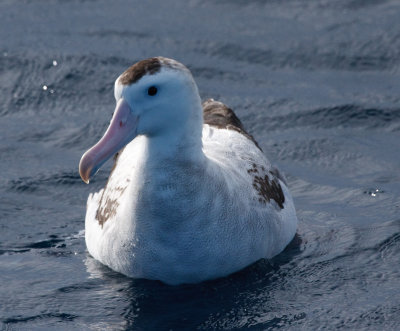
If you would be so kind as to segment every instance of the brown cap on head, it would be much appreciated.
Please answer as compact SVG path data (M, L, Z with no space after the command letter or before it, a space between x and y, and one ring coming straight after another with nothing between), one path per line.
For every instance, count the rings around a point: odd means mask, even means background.
M162 64L159 58L153 57L139 62L133 65L126 70L120 77L119 82L124 85L130 85L140 80L144 76L148 74L152 75L160 71Z
M151 75L159 73L163 66L171 69L189 71L185 66L175 60L163 57L155 57L140 61L130 67L120 75L118 82L123 85L130 85L140 80L143 76L147 75Z

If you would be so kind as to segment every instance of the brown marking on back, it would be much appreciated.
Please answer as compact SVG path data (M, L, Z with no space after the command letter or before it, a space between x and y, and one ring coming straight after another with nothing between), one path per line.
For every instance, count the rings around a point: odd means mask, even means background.
M260 147L252 135L248 134L244 128L240 120L233 111L224 104L220 102L216 101L212 99L207 99L203 104L203 122L208 125L216 127L220 129L227 129L236 131L242 134L247 138L251 140L256 146L256 147L262 151Z
M282 210L284 207L285 198L280 184L278 179L274 175L271 171L268 173L265 172L265 169L262 165L261 172L257 165L253 163L251 168L246 171L254 176L253 181L253 186L257 193L259 197L258 201L265 204L270 202L270 200L274 200Z
M162 64L159 58L155 57L140 61L130 67L124 72L122 74L119 79L119 82L124 85L130 85L140 80L143 76L148 75L153 75L161 70Z

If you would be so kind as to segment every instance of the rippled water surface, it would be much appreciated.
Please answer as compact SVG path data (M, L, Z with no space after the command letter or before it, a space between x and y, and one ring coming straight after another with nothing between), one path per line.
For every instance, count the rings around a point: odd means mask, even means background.
M4 1L0 5L0 320L3 329L43 330L204 329L226 329L251 327L255 329L350 329L395 330L400 324L400 3L396 1L357 0L219 1L83 1L74 0ZM126 278L99 264L86 251L83 232L86 199L89 193L104 186L111 164L101 170L90 185L82 184L76 168L82 153L99 139L107 125L114 107L113 81L124 69L138 60L157 55L176 58L192 70L202 96L220 99L234 109L271 160L286 173L295 201L300 222L297 236L285 251L271 261L262 261L229 277L196 285L171 287L158 282Z

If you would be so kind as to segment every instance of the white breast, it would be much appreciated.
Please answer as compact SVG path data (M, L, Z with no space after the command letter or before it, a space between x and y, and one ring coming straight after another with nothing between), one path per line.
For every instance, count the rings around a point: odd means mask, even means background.
M146 137L138 137L125 147L104 190L89 197L86 221L86 239L88 250L94 257L115 270L130 276L161 280L168 283L194 282L226 275L240 269L261 258L269 258L281 252L295 234L297 223L293 201L285 184L279 180L285 199L282 209L272 198L267 202L255 180L257 176L261 178L271 170L270 163L254 143L236 131L212 128L205 124L203 131L203 142L204 162L200 165L180 164L178 160L163 160L163 164L157 164L158 160L146 163Z

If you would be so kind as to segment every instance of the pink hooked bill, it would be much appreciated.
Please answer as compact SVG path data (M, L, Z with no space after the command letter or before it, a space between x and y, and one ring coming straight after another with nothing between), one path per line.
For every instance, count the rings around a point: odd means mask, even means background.
M137 136L137 131L138 117L132 114L130 106L124 99L120 99L118 102L109 126L104 135L97 144L84 153L80 161L79 170L80 175L83 181L88 184L90 179L107 160Z

